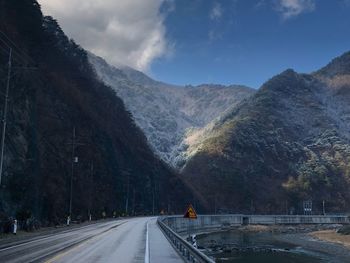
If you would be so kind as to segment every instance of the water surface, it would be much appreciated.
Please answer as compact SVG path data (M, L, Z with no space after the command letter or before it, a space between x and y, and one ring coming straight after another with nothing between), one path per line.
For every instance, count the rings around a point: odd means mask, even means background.
M267 232L260 233L256 233L237 231L227 231L197 236L197 246L206 248L205 253L215 258L216 262L239 263L299 263L309 263L328 262L324 260L326 256L312 251L308 251L291 243L283 241L280 238L282 234L275 234Z

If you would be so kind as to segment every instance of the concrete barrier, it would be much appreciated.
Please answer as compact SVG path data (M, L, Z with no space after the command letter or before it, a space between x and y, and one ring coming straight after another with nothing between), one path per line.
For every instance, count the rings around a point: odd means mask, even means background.
M289 224L293 225L298 224L349 224L349 216L332 216L310 215L246 215L238 214L236 215L199 215L197 219L188 219L181 216L175 216L163 217L162 221L173 230L178 233L186 233L190 232L193 233L197 231L207 231L228 228L235 225L252 224L272 225L275 224Z
M309 216L303 215L270 215L272 216L266 215L251 215L247 218L249 218L249 224L305 224L348 224L350 219L346 216L332 216L310 215Z
M165 217L162 221L175 231L175 232L179 233L191 231L196 230L204 230L219 229L226 226L228 227L234 225L242 225L243 221L243 215L199 215L197 219L190 219L184 218L180 216Z

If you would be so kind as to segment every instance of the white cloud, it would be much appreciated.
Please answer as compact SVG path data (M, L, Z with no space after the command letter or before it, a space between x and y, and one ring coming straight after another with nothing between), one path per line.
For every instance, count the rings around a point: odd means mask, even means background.
M126 65L146 72L155 59L166 55L171 51L171 47L166 38L166 29L164 24L165 15L160 13L160 9L163 3L170 5L167 11L174 8L174 0L39 0L45 15L51 15L58 20L64 31L80 45L98 55L103 57L108 61L115 65Z
M221 39L223 35L222 29L220 25L222 21L221 19L223 15L223 11L224 11L221 4L215 1L209 13L209 18L214 22L209 29L208 34L209 41L212 42Z
M220 3L215 2L212 9L211 10L209 16L211 20L217 20L221 18L223 13L223 11L222 7Z
M288 19L299 15L306 12L311 12L315 10L315 0L278 0L277 5L277 11L279 11L284 19Z

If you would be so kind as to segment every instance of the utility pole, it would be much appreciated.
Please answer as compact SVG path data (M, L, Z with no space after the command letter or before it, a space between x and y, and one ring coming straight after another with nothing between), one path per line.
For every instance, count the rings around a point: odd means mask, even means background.
M154 217L155 213L155 184L153 185L152 194L152 214Z
M168 213L166 214L170 215L170 211L171 207L170 206L170 202L168 201L167 209Z
M74 168L75 150L75 140L76 134L75 127L73 127L72 145L71 165L71 169L70 186L70 193L69 210L69 216L71 216L72 212L72 203L73 185Z
M72 147L71 165L71 169L70 188L70 192L69 211L69 216L71 220L72 212L72 206L73 188L74 171L74 167L75 163L78 163L78 157L75 156L75 149L77 145L82 145L84 144L77 143L76 140L76 131L75 127L73 127L72 142L71 141Z
M327 214L325 212L325 200L323 200L322 204L323 202L323 215Z
M4 154L5 140L6 132L7 118L8 104L9 92L11 75L12 63L12 48L10 48L8 64L8 70L6 87L5 98L4 106L3 119L2 135L1 140L1 147L0 166L0 186L1 184L2 174L3 170Z
M130 172L128 171L126 171L127 177L127 193L125 207L125 216L128 216L128 210L129 202L129 198L130 182Z
M217 212L217 196L215 193L214 198L214 213L216 216Z
M132 211L132 215L135 216L135 197L136 191L135 193L135 188L133 188L133 202Z
M88 213L89 221L91 221L91 212L92 200L93 184L93 176L94 170L93 161L91 162L90 171L90 178L89 193L88 200L89 200L88 204L89 208L88 209Z

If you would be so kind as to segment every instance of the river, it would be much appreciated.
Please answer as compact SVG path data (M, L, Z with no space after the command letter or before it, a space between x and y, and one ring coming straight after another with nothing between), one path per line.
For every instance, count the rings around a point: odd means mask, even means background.
M233 231L226 231L220 232L198 235L196 238L198 247L203 250L203 252L215 258L216 262L239 263L304 263L333 262L344 262L344 259L337 259L336 256L317 250L306 248L289 240L289 236L284 234L276 234L269 232L255 232ZM308 243L312 241L304 241Z

